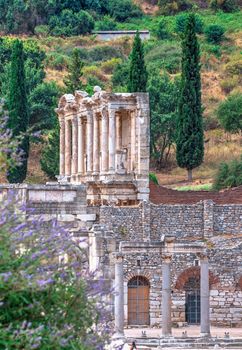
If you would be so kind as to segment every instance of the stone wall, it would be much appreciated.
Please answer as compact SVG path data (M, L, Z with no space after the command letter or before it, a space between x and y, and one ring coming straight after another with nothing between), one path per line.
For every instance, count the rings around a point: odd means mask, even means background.
M242 206L240 205L231 205L227 204L229 205L214 205L213 211L214 213L214 233L215 235L226 234L238 234L242 232Z
M126 36L129 37L133 37L136 35L136 31L129 31L125 30L127 31L95 31L92 33L98 36L96 37L100 40L108 41L110 40L114 40L118 38ZM139 31L139 32L141 40L149 39L150 38L150 34L148 30Z

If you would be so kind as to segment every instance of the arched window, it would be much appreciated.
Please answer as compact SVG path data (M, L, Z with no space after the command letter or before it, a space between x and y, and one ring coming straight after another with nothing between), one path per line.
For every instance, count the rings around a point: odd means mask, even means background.
M184 283L185 296L186 300L185 303L185 318L187 323L190 324L199 324L200 322L200 276L192 276L194 277L189 277L185 284Z
M149 304L149 293L150 287L148 279L142 276L136 276L132 278L128 283L128 325L150 325Z

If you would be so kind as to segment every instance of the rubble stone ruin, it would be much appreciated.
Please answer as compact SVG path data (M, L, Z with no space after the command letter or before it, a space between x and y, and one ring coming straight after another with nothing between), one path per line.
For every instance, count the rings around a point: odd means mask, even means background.
M60 100L57 111L60 125L60 174L58 178L60 183L70 182L75 184L88 183L88 200L94 204L120 201L130 203L148 199L149 145L149 99L147 93L138 93L132 94L128 93L116 94L102 91L99 87L95 87L93 96L89 97L87 93L82 91L76 91L75 95L65 94Z

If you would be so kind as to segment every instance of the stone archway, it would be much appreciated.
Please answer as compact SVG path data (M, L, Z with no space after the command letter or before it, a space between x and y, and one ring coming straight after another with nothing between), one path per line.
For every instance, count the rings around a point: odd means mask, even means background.
M134 276L129 280L128 285L128 325L149 325L150 323L149 303L150 285L149 281L146 277L142 276Z
M175 286L175 290L179 292L179 291L184 293L184 320L189 324L200 324L200 316L201 318L200 311L200 266L194 266L189 268L188 268L181 273L178 277ZM209 280L210 290L213 285L218 284L219 280L212 272L209 272Z

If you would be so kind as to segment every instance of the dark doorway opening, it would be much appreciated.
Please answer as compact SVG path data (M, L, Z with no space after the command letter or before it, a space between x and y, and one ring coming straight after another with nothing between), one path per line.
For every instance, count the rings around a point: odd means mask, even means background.
M149 289L150 291L149 281L145 277L141 276L136 276L131 279L128 283L128 325L150 325L149 304Z

